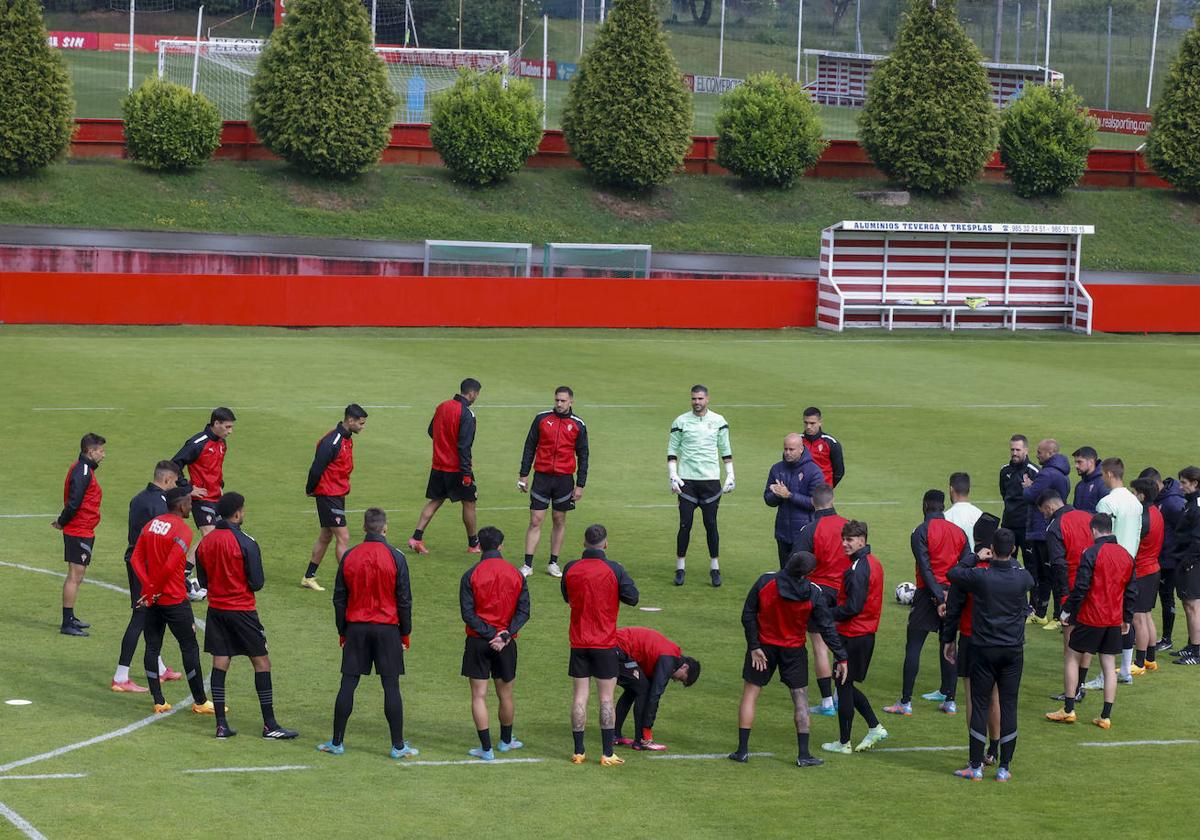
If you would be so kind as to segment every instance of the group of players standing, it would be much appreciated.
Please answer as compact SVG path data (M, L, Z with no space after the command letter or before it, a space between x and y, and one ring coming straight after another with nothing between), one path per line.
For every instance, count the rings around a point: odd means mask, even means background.
M1193 635L1179 662L1199 660L1200 548L1199 469L1181 470L1179 487L1148 469L1133 485L1136 498L1122 487L1123 464L1111 458L1097 469L1110 493L1101 494L1094 483L1095 452L1085 447L1074 454L1082 477L1073 508L1066 505L1065 461L1053 439L1039 443L1040 469L1028 463L1025 439L1017 435L1000 481L1006 504L1003 521L970 505L966 474L951 475L952 507L946 513L941 490L925 493L924 520L911 537L918 576L906 647L902 698L886 712L911 716L911 697L924 639L935 631L943 644L941 690L924 696L954 714L956 671L967 680L971 764L958 775L981 779L983 761L1001 764L997 779L1009 779L1025 624L1065 628L1064 709L1046 717L1071 723L1092 653L1102 656L1106 705L1096 724L1108 728L1116 682L1108 674L1123 637L1139 647L1121 676L1156 669L1154 650L1170 648L1169 600L1164 587L1164 639L1155 644L1149 613L1160 587L1158 565L1175 567ZM500 701L500 753L523 746L512 736L517 634L529 617L528 579L547 510L553 511L549 574L558 578L570 612L573 762L584 762L583 731L591 679L597 682L604 765L622 764L613 745L660 751L651 733L659 700L671 679L693 685L701 665L652 628L617 628L619 604L637 604L638 590L623 568L606 557L607 531L599 524L586 529L584 555L560 568L566 517L587 486L587 427L573 412L571 388L556 388L554 408L535 416L525 444L516 488L532 497L520 571L503 559L503 534L496 528L477 529L472 451L479 381L467 378L453 398L439 404L429 425L434 455L423 508L408 546L425 555L424 530L446 499L461 503L469 552L482 554L459 583L466 638L463 660L480 747L470 755L494 760L486 700L490 680ZM867 677L882 606L883 570L867 543L868 525L836 515L833 489L845 474L841 445L822 430L820 411L805 410L805 433L786 436L782 458L769 472L763 498L774 509L780 570L757 579L741 614L747 642L737 749L728 757L744 763L758 695L777 670L794 698L799 767L823 763L809 752L809 713L839 717L839 740L822 746L835 754L867 750L888 736L859 686ZM152 483L130 502L127 566L133 608L112 690L152 693L156 712L169 711L160 683L183 676L165 667L159 655L166 628L178 639L196 713L216 715L218 739L236 735L225 718L225 675L233 655L251 658L267 739L297 737L274 719L266 637L253 601L264 577L258 546L242 529L245 499L223 489L222 468L234 412L218 407L203 432L189 439L172 460L158 462ZM339 424L319 440L305 491L316 500L320 529L301 587L324 592L315 575L331 542L338 561L333 600L343 657L332 738L317 749L339 755L359 678L374 671L381 677L394 759L418 754L403 738L403 708L398 682L412 625L407 559L387 541L387 515L377 507L365 511L365 541L351 549L345 503L353 467L353 436L365 428L367 412L351 403ZM674 420L668 438L668 481L679 502L675 585L684 585L691 527L698 507L706 532L712 587L721 586L717 513L721 496L736 489L728 423L709 407L706 387L691 389L691 410ZM92 555L101 495L94 471L104 457L104 438L88 434L64 487L64 511L53 524L63 532L68 566L61 633L85 636L88 625L73 614L75 595ZM206 698L190 602L208 596L205 650L213 655L212 700ZM138 636L144 634L147 689L133 683L128 671ZM821 703L809 709L807 641L811 635ZM856 711L870 729L855 749L850 737ZM620 727L633 709L635 738L622 738ZM195 517L202 537L195 547L185 518ZM1101 511L1092 518L1078 504L1094 497ZM1046 617L1051 590L1062 615ZM1014 562L1023 547L1027 572Z

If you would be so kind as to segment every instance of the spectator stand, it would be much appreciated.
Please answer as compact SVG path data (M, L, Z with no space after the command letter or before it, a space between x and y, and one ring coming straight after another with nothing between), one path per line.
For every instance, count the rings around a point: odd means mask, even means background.
M822 231L817 310L817 326L839 332L851 327L902 328L940 328L1067 329L1091 335L1093 301L1079 279L1082 236L1095 233L1092 225L1046 225L987 223L842 221Z

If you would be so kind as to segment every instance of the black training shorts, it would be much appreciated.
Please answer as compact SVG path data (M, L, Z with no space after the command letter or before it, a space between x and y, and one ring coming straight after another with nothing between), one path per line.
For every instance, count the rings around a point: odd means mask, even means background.
M473 475L456 472L447 472L431 469L426 490L426 498L431 500L448 499L452 502L476 501L477 497L477 489ZM464 478L469 478L469 483L464 485Z
M342 528L347 527L347 521L344 496L315 496L316 507L321 528Z
M1072 630L1068 645L1072 650L1081 653L1118 655L1123 650L1121 626L1109 627L1095 627L1084 624L1075 624Z
M268 652L265 630L255 610L241 611L219 609L210 606L207 611L204 647L204 651L212 655L229 657L238 656L257 657L266 656Z
M518 655L516 640L512 640L498 652L492 649L488 640L476 637L466 637L461 672L467 678L482 680L494 679L503 682L511 682L515 679Z
M1158 593L1160 577L1160 572L1136 578L1136 584L1138 592L1134 605L1133 612L1138 613L1149 613L1154 609Z
M1177 568L1176 579L1179 596L1183 601L1200 599L1200 560L1187 568Z
M875 633L858 636L843 636L842 638L848 654L847 664L849 681L860 683L866 680L873 653L875 642Z
M782 683L790 689L806 688L808 684L808 665L806 647L782 647L766 644L760 646L767 658L767 667L762 672L754 669L749 650L745 656L743 671L743 680L761 687L767 686L777 669Z
M87 567L90 563L93 555L94 537L77 537L63 534L64 546L64 561L68 563Z
M680 501L703 506L719 504L722 494L722 483L718 480L684 480L679 495Z
M530 510L545 510L552 507L554 511L565 512L575 509L575 504L573 500L574 484L573 475L554 475L546 473L535 472L530 490Z
M908 620L908 629L913 630L918 630L928 633L940 633L943 621L937 612L937 604L933 596L928 589L918 588L914 595L913 602Z
M399 676L405 673L401 632L397 625L354 622L347 625L341 671L344 675L369 675L374 667L375 673L381 676Z
M577 678L615 679L618 675L619 667L617 648L571 648L568 672L570 677Z
M215 526L219 518L217 514L217 501L211 501L193 500L193 504L191 516L197 526Z

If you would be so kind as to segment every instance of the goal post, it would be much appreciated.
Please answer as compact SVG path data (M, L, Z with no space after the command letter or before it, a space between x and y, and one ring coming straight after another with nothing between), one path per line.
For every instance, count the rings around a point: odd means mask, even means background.
M546 243L544 251L543 275L549 277L594 277L649 278L651 269L651 245L645 244Z
M532 264L532 245L528 243L442 240L425 240L423 276L497 276L530 277Z

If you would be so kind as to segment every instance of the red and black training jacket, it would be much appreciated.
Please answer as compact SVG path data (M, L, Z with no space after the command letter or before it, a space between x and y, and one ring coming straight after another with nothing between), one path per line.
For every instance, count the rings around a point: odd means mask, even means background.
M607 558L602 549L584 549L582 557L567 564L563 571L561 586L563 598L570 606L569 640L571 648L592 649L609 649L617 647L617 621L621 602L636 607L640 596L635 584L620 564Z
M428 427L428 433L433 442L432 468L436 471L472 474L472 447L476 429L476 419L466 398L456 394L452 399L444 401L438 405Z
M1133 609L1137 594L1133 560L1129 553L1117 543L1115 536L1107 535L1098 539L1082 556L1074 585L1064 607L1072 624L1083 624L1094 627L1117 627L1132 621Z
M870 546L866 545L849 558L850 565L844 572L842 585L839 589L838 604L834 611L834 617L839 635L845 637L857 637L876 633L881 618L884 577L882 566L872 553Z
M336 576L333 600L336 624L339 635L345 636L347 625L351 623L372 623L398 626L402 636L409 636L412 628L412 602L408 568L405 556L381 535L368 534L363 542L351 548L344 554Z
M489 640L498 635L515 638L530 616L530 602L526 578L501 556L500 551L488 551L483 553L481 560L466 571L460 581L460 610L467 636Z
M1055 512L1047 526L1046 541L1052 577L1057 592L1068 593L1074 587L1079 563L1084 553L1093 543L1090 523L1092 514L1065 504ZM1064 604L1066 599L1065 593L1061 599Z
M208 590L207 597L211 608L235 611L253 611L256 607L255 592L261 590L265 582L260 549L256 541L241 530L239 526L223 520L217 523L214 530L200 540L196 553L196 572L200 585Z
M742 618L748 650L760 648L764 645L793 648L805 647L810 621L815 632L820 634L838 662L847 660L846 649L834 623L833 614L820 587L806 578L796 579L782 571L763 574L748 593L743 609Z
M318 442L306 485L306 494L310 496L321 496L344 497L350 494L350 476L354 468L353 453L353 442L351 433L339 422L336 427L321 438Z
M1160 571L1160 557L1165 537L1165 521L1160 511L1151 503L1143 505L1141 537L1135 560L1135 576L1139 578L1154 574Z
M144 595L151 599L157 595L157 605L168 606L182 603L187 600L185 569L193 533L181 516L171 513L165 513L150 520L144 527L138 539L131 557L130 564L141 584Z
M950 569L970 555L966 534L961 528L945 519L941 512L929 514L923 523L913 531L910 542L916 565L916 585L918 589L926 589L938 604L944 600L945 589L949 584L947 576Z
M575 485L581 487L585 486L588 472L589 452L587 429L582 420L572 413L562 414L552 410L537 414L532 423L525 442L519 474L522 478L528 476L531 468L540 473L559 476L576 474Z
M216 437L210 424L200 433L189 438L172 459L182 471L186 469L188 484L205 489L202 501L215 502L221 498L224 484L223 477L223 463L227 448L225 441Z
M821 586L832 588L840 593L844 575L851 562L843 550L841 532L848 520L836 514L835 509L815 510L814 519L800 531L793 549L811 552L817 559L817 566L809 576L811 581Z
M69 469L64 482L64 506L57 520L64 534L79 538L92 538L100 520L100 510L102 498L102 491L95 474L98 465L82 453Z

